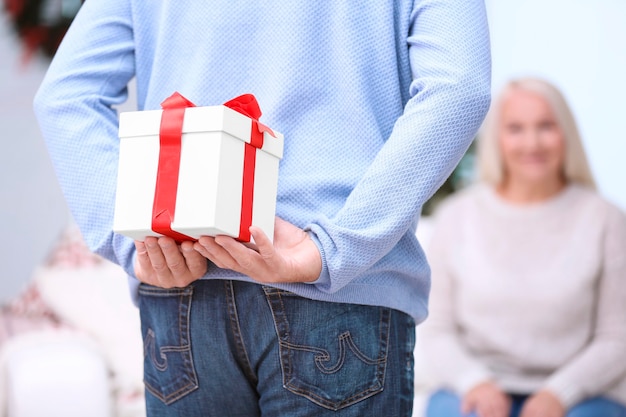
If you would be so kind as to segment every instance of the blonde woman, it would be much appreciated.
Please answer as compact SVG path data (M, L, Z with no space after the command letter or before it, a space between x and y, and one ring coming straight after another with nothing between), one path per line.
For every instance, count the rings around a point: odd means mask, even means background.
M597 194L573 116L561 93L551 83L538 79L521 79L509 82L493 104L479 142L478 159L481 181L447 200L437 212L437 223L428 253L432 271L431 315L424 326L422 343L427 357L441 383L440 389L431 396L427 408L428 417L471 415L481 417L626 417L626 216Z

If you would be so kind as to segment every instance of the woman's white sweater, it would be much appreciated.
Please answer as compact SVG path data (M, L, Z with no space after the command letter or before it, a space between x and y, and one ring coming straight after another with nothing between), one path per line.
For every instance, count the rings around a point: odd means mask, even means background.
M567 407L587 397L605 394L626 404L626 215L591 190L575 185L569 185L555 197L540 203L517 206L500 198L491 186L475 185L450 198L437 212L435 230L427 253L432 269L431 313L421 333L427 361L435 372L440 383L463 393L482 380L493 380L508 392L528 394L542 388L552 390Z

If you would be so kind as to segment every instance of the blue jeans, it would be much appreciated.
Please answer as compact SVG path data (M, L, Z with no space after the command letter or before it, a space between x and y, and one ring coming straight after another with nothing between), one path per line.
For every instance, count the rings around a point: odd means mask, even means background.
M219 280L200 280L185 288L163 289L141 284L139 289L142 332L144 343L144 376L148 417L183 416L187 417L322 416L350 417L355 416L411 416L413 400L413 351L415 340L415 323L409 315L388 308L323 302L306 299L285 291L246 282Z
M626 417L626 407L621 404L604 397L594 397L582 401L574 406L566 412L566 417ZM426 417L476 417L476 413L471 413L467 415L462 415L460 411L461 400L459 396L447 390L438 390L429 399L426 412ZM510 417L518 417L524 403L529 395L511 395L512 401L512 406Z

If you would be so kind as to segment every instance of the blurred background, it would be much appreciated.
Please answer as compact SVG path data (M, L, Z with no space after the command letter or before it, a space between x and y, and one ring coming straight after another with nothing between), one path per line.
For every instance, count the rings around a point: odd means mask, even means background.
M487 0L491 30L494 92L511 77L530 75L546 78L562 90L571 105L578 123L600 193L626 211L626 135L624 125L626 117L626 0L599 0L592 2L580 0ZM71 220L57 183L32 111L32 98L45 72L55 45L52 41L58 36L80 6L80 0L54 0L30 3L44 4L36 22L40 29L20 38L10 13L19 4L30 1L5 0L0 16L0 132L3 149L0 153L0 229L5 233L1 241L0 262L2 269L0 284L0 304L7 306L25 291L51 253L65 239ZM471 150L438 196L452 192L474 180ZM122 275L113 280L121 285L107 293L122 300L114 303L129 303ZM64 289L67 296L75 296L85 289L75 283ZM134 410L126 415L141 415L141 411Z

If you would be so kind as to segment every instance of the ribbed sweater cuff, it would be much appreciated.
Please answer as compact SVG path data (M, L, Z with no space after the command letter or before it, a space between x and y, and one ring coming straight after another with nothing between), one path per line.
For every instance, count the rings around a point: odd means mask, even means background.
M551 392L560 400L563 406L567 409L571 408L575 404L582 400L584 396L584 394L579 387L575 384L570 383L561 379L551 378L547 382L542 388Z
M312 232L309 228L305 228L305 230L313 241L317 246L321 256L322 264L322 269L320 275L317 280L312 282L308 282L307 284L316 285L320 290L328 292L330 288L330 272L329 272L323 247L321 243L316 234Z

